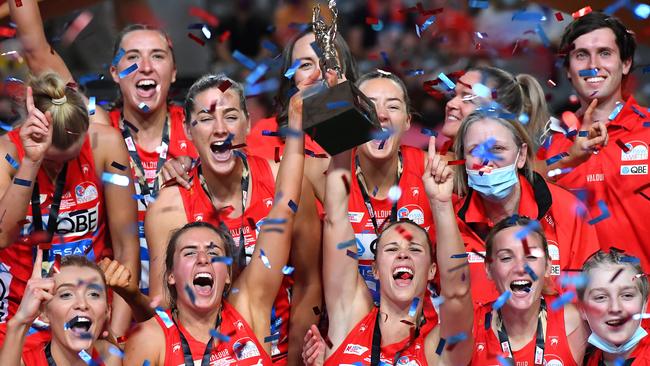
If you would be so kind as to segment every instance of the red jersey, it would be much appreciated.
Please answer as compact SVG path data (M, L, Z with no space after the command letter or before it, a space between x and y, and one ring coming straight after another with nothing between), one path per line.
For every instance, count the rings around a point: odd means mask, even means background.
M544 365L563 366L577 366L570 349L565 327L563 307L556 311L550 310L550 305L556 297L545 296L548 309L545 330ZM486 329L486 314L492 311L492 303L481 305L476 309L473 333L475 338L475 348L470 365L474 366L501 366L496 356L504 354L498 338L491 326ZM517 366L535 366L536 336L532 336L531 341L520 350L512 351ZM497 321L496 314L490 318L493 323Z
M553 184L546 182L537 173L532 184L520 173L519 178L521 195L517 214L538 220L547 238L549 255L551 259L551 276L559 276L564 269L580 269L587 258L599 249L598 240L594 228L587 224L588 218L584 218L576 213L576 209L583 206L571 193ZM472 284L472 296L476 305L481 305L495 300L499 295L493 282L486 277L484 258L473 251L486 255L484 238L494 224L487 216L480 197L471 188L465 199L457 202L457 214L460 219L459 228L467 250Z
M402 157L402 173L398 185L401 190L401 195L397 203L397 220L407 218L415 222L426 230L432 243L436 240L432 213L422 179L424 172L425 152L412 146L401 145L400 150ZM371 245L376 238L375 229L361 191L356 175L356 165L353 158L351 170L352 175L349 202L349 219L355 233L359 265L359 272L366 282L375 302L379 303L379 281L373 277L372 267L375 257L376 244ZM371 192L367 192L375 215L378 227L390 216L393 203L389 198L379 199L373 197ZM427 291L427 300L423 304L427 324L423 329L423 335L438 323L437 314L431 301L432 291Z
M260 222L266 218L273 204L275 184L273 173L267 160L258 156L247 155L252 196L249 206L245 208L244 215L234 218L228 217L224 214L220 215L201 186L200 179L198 175L198 166L193 168L189 174L191 178L190 183L192 187L188 190L178 186L179 192L182 198L188 222L201 221L209 222L218 225L221 220L229 229L235 243L239 244L240 235L243 230L247 263L251 260L259 233L257 228ZM288 330L290 310L290 290L293 284L293 278L285 275L275 300L271 316L271 327L270 334L280 333L280 338L271 342L272 355L275 362L285 362L288 350ZM255 223L255 227L251 226L250 220Z
M28 350L24 350L22 354L22 359L25 366L50 366L46 357L44 347L40 347L34 349ZM92 359L95 361L95 365L100 366L104 365L101 358L99 353L93 348L91 355Z
M370 364L371 360L372 344L373 333L376 319L379 313L379 307L373 307L369 314L362 319L348 334L344 341L339 346L325 361L324 366L350 365L355 364L361 365ZM395 363L394 359L395 355L408 343L409 337L399 342L381 347L380 354L380 362L389 365L428 366L425 352L424 337L421 332L419 337L413 341L409 347L402 351L401 356Z
M258 120L253 126L246 138L247 150L251 153L265 158L269 160L277 160L283 153L285 144L283 138L276 136L263 136L263 130L277 132L279 128L275 117L269 118ZM314 154L327 154L309 135L305 135L305 149L308 155ZM276 157L276 147L278 150L278 154Z
M604 202L609 212L609 217L594 224L602 249L607 250L612 247L623 249L629 254L640 258L644 270L650 269L650 227L645 220L650 216L650 181L648 147L650 140L650 128L643 126L648 120L648 108L639 106L631 96L616 117L606 125L610 142L596 154L591 155L587 161L576 167L570 172L559 177L557 184L573 191L586 191L586 204L592 218L598 218L602 213L598 203ZM548 159L561 153L569 151L573 143L573 138L568 138L562 133L554 133L547 149L541 148L537 156L541 159Z
M210 355L210 366L234 364L239 366L256 365L271 365L272 361L258 340L255 334L247 322L237 311L234 307L224 300L221 315L222 319L219 332L230 337L227 342L221 341L215 342ZM207 345L197 340L179 323L172 324L168 327L160 316L156 314L155 318L163 331L165 336L165 366L185 366L183 349L180 335L181 331L189 346L194 364L200 364ZM171 310L166 310L167 316L172 319Z
M186 136L184 126L184 109L180 106L168 104L169 132L169 142L166 155L162 157L166 160L176 158L182 156L188 156L194 159L199 157L192 143ZM148 203L147 199L138 199L138 228L140 247L141 270L140 283L140 288L143 293L148 294L149 272L149 256L144 229L144 220ZM144 170L144 177L150 190L152 191L158 170L158 163L160 159L161 152L157 151L148 151L136 144L134 140L124 141L128 149L136 151ZM137 172L137 165L131 158L131 172L133 179L136 192L136 195L143 195L142 188L138 182L137 177L141 175L141 172ZM120 129L121 109L115 109L109 112L111 123L115 128Z
M68 162L64 188L60 203L59 213L56 227L49 252L49 261L53 261L56 255L86 255L89 259L97 261L110 254L108 244L105 240L106 230L106 222L102 182L97 176L89 137L86 137L78 156ZM0 284L3 289L0 302L0 322L4 323L14 315L17 310L32 272L35 247L23 241L19 240L6 248L0 250ZM41 213L44 228L47 224L55 188L54 184L42 167L36 176L39 188ZM23 226L19 230L19 235L23 237L29 236L35 231L32 224L32 209L29 203ZM16 147L19 162L23 160L24 154L18 128L8 133L9 138ZM4 338L5 328L0 326L0 344Z

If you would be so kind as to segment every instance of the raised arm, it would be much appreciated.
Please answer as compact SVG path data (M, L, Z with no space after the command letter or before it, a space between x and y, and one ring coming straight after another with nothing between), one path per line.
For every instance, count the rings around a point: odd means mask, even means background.
M28 115L20 131L20 138L24 148L25 154L21 162L18 158L15 147L6 135L0 139L0 154L4 156L9 155L20 164L17 170L10 166L0 172L0 191L2 195L0 202L0 248L6 248L16 241L19 231L19 222L25 219L33 188L33 182L35 181L46 151L51 145L53 127L49 128L52 122L49 112L43 113L34 106L32 90L29 86L27 90L26 103Z
M436 231L436 240L437 264L440 275L441 295L445 299L440 306L440 319L439 332L431 332L427 338L435 337L436 334L447 340L451 337L464 333L468 338L451 348L446 348L440 357L443 365L467 365L471 358L473 342L472 332L473 320L473 306L471 298L469 272L465 252L465 248L460 235L452 202L453 182L453 171L444 158L435 152L435 137L430 137L427 166L424 173L423 180L433 214ZM427 350L427 357L430 361L434 356L438 342L429 340Z
M139 244L137 233L137 210L136 201L132 198L135 193L132 183L122 186L114 184L104 184L103 189L108 227L110 232L114 258L128 269L131 274L131 279L138 283L140 268ZM93 151L95 158L95 163L98 175L104 172L126 176L130 176L128 154L118 131L111 127L92 123L89 129L90 134L97 134L97 143ZM122 336L127 332L131 321L131 314L129 305L120 297L114 299L111 321L111 329L116 336ZM117 168L122 166L124 170Z
M74 81L70 72L60 55L51 47L46 38L39 8L36 0L22 0L22 6L17 7L15 1L8 1L10 9L11 19L16 24L17 32L17 38L21 43L23 51L23 55L32 73L38 75L47 70L55 71L66 83Z

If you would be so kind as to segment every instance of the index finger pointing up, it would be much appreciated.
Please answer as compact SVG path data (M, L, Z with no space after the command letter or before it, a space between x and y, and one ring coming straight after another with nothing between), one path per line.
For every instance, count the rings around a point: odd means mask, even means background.
M431 135L429 139L428 148L428 156L429 158L433 158L436 154L436 137L435 135Z
M27 113L29 114L35 108L33 96L33 92L32 88L28 86L26 89L26 105Z
M44 251L39 248L37 248L36 252L36 257L34 263L33 271L32 272L31 279L38 279L42 278L42 273L41 275L42 267L43 252Z

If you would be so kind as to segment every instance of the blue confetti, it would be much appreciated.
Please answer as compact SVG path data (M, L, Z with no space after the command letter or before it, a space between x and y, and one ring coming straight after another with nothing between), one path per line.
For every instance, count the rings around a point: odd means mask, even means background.
M119 78L121 79L127 76L131 73L138 69L138 67L137 63L134 63L119 73Z
M274 43L266 39L262 41L262 46L273 54L277 54L279 50L278 49L278 48Z
M579 131L578 134L579 137L588 137L589 133L589 131Z
M546 166L551 165L560 160L564 157L570 155L566 152L563 152L553 156L546 160Z
M460 333L453 335L447 339L447 344L451 346L460 342L468 339L468 337L466 333L464 332L460 332Z
M301 63L301 61L302 60L298 59L293 62L293 63L287 70L284 75L285 77L289 79L293 78L294 75Z
M382 20L377 20L379 21L375 24L371 24L371 28L375 31L378 32L382 30L384 25L384 24Z
M603 11L603 13L604 13L611 16L612 15L622 7L626 5L629 1L630 0L619 0L614 3L606 7Z
M298 209L298 205L292 200L289 200L288 205L293 212L294 213L296 213Z
M190 299L191 303L194 304L196 299L195 294L194 294L192 289L189 284L186 284L184 288L184 289L186 293Z
M423 128L419 131L423 134L429 136L437 137L438 135L437 131L432 130L432 129L427 128Z
M591 69L587 69L579 70L579 75L580 77L584 77L597 76L599 69L597 68L593 68Z
M540 228L540 224L538 220L533 220L521 229L516 232L515 234L515 238L519 240L522 240L527 237L529 233Z
M519 115L518 120L521 124L525 125L529 122L530 118L529 117L526 113L523 113Z
M110 353L122 359L124 356L124 352L120 349L119 348L112 345L109 345L109 353Z
M633 111L634 112L642 118L646 118L646 115L637 109L635 106L631 105L630 107Z
M96 361L95 363L91 355L86 352L88 351L84 350L81 350L78 354L81 359L88 365L96 365Z
M251 85L256 84L259 80L268 70L268 66L264 63L260 63L254 70L254 71L249 74L246 79L246 84Z
M15 169L18 170L19 166L19 164L8 152L5 157L6 161Z
M539 36L542 41L543 45L548 48L549 46L550 48L550 41L548 37L545 32L541 26L541 24L537 24L535 30L536 32Z
M490 98L492 94L492 93L491 89L483 84L479 83L476 83L472 85L472 89L473 93L480 97L486 98Z
M469 0L469 7L472 8L487 9L489 5L489 4L488 0Z
M279 86L279 81L277 78L274 78L259 82L253 85L248 85L245 90L246 97L259 95L264 93L273 92L277 90Z
M650 5L641 3L636 5L634 9L634 13L637 17L645 20L646 19L650 16Z
M620 259L621 262L627 263L640 264L640 259L636 257L627 255L626 256L622 256Z
M322 58L323 54L323 52L319 45L318 45L317 41L315 41L309 44L319 58Z
M218 257L214 257L211 259L211 263L223 263L229 266L232 265L233 261L233 258L228 256L216 256Z
M566 274L562 275L560 279L560 284L562 288L566 288L570 286L577 288L585 288L589 282L589 277L585 274L581 273L577 275L572 275Z
M512 366L512 364L509 359L508 359L501 355L497 354L497 359L500 365L501 366Z
M566 133L565 134L566 137L569 138L576 136L578 133L578 131L576 130L572 130Z
M5 123L1 121L0 122L0 128L8 132L12 130L13 128L13 126L9 124Z
M446 343L446 339L441 337L435 351L437 355L441 355L444 349Z
M86 74L88 75L83 75L78 78L78 81L79 85L85 85L89 83L90 82L98 80L103 80L105 75L101 74Z
M303 132L301 130L293 129L289 127L281 127L278 132L281 136L287 137L290 138L298 138L303 136Z
M282 273L285 275L290 275L294 272L295 268L291 266L285 265L282 269Z
M169 316L162 307L157 307L155 310L156 314L160 317L166 327L169 328L173 326L174 324L172 320L171 320Z
M112 66L116 66L124 55L125 54L125 50L122 48L120 48L114 57L112 61Z
M389 139L394 132L392 129L388 128L372 132L371 136L373 140L385 140Z
M588 221L588 224L593 225L602 221L610 217L610 213L606 204L603 200L599 200L597 203L600 209L601 213L602 214Z
M455 89L455 83L452 82L445 74L441 72L441 73L438 74L438 79L444 83L449 90L451 90Z
M349 249L346 251L346 255L356 260L357 258L358 260L358 253L350 250Z
M648 73L650 72L650 65L646 65L648 66L644 66L642 70L642 72L643 74Z
M534 282L536 282L538 279L538 277L532 268L526 263L524 268L525 270L529 275Z
M563 307L568 303L570 303L575 296L575 292L571 291L567 292L566 292L559 297L551 303L551 310L556 311Z
M383 60L385 65L390 65L390 61L389 60L388 55L385 51L381 51L380 54Z
M451 255L451 258L457 259L462 258L466 258L470 255L467 253L458 253L460 254L455 254Z
M260 258L265 266L266 267L269 269L271 269L271 265L270 262L263 249L260 249Z
M518 11L520 12L515 12L512 17L511 21L521 21L538 22L546 20L546 18L543 13L537 12Z
M256 68L256 62L251 59L242 53L238 50L234 50L232 54L232 57L248 69L253 70Z
M424 75L424 70L422 69L411 69L413 70L408 70L406 73L407 76L413 76Z
M142 366L150 366L150 361L148 360L146 360L144 361Z
M92 97L89 97L88 111L89 115L94 115L96 111L96 97L94 96L90 96Z
M264 338L264 343L267 343L279 340L280 336L280 333L277 333L273 334Z
M504 159L499 156L492 153L491 151L496 142L496 141L492 136L486 140L472 149L473 150L469 153L473 156L480 158L484 161L496 161Z
M508 290L507 290L501 294L493 304L492 307L493 310L497 310L501 308L507 301L511 296L513 294Z
M340 249L345 249L352 246L356 244L357 238L353 239L343 242L337 244L337 249L342 250Z
M625 360L624 358L619 356L619 357L616 358L614 364L616 366L624 366L625 362Z
M647 128L650 127L650 121L646 122L643 122L643 126Z
M129 185L129 181L130 181L128 176L117 174L105 172L103 172L101 178L103 182L112 184L125 187Z
M432 15L432 16L427 19L422 25L420 28L420 31L423 32L432 24L433 24L436 18L436 17Z
M436 307L440 306L445 301L445 297L441 295L438 296L434 297L431 298L432 305L433 303L434 307Z
M326 107L329 109L335 109L344 108L350 106L350 103L347 101L337 101L333 102L328 102L326 103Z
M216 329L210 329L209 333L211 337L218 339L220 341L225 343L230 341L230 337L217 331Z
M19 178L15 177L13 181L13 183L18 185L27 187L31 187L32 181Z
M412 303L411 303L408 315L413 318L416 314L417 308L419 304L420 300L420 298L416 297L412 300Z
M616 106L609 116L608 119L611 121L613 121L618 115L622 109L624 105L623 103L618 102Z

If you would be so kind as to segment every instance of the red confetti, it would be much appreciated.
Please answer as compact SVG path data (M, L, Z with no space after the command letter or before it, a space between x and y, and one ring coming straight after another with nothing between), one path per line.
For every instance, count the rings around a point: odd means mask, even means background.
M400 235L401 235L408 241L412 241L413 238L411 233L400 225L401 226L397 226L396 229Z
M569 111L565 111L564 113L563 111L561 118L567 126L570 130L577 129L577 128L579 124L579 120L575 114L573 112Z
M224 80L219 84L218 89L223 93L225 93L229 88L232 84L233 83L229 80ZM211 105L211 110L214 111L213 107Z
M72 43L76 38L81 31L90 23L93 17L92 13L88 11L84 11L73 21L67 29L62 37L62 42L64 45L68 45Z
M0 27L0 37L11 38L13 38L14 37L16 33L16 29L8 27Z
M379 23L379 19L375 17L366 17L366 24L371 25L375 25Z
M23 5L21 0L15 0L16 7L22 7L22 5Z
M522 240L522 244L525 254L528 255L530 254L530 249L526 238L523 238Z
M199 18L209 24L209 25L213 27L217 27L219 23L219 21L217 17L205 10L201 8L195 6L191 6L189 9L189 14L192 16Z
M466 160L464 159L460 159L462 160L453 160L448 162L448 165L451 166L457 165L461 165L465 164Z
M275 147L274 152L274 161L277 163L281 162L280 161L280 151L279 147Z
M23 237L21 240L24 243L28 245L33 245L46 244L41 246L42 249L47 249L51 248L51 235L46 231L37 231L28 236ZM47 245L47 248L43 247Z
M56 273L60 273L61 259L61 255L57 254L56 253L54 263L52 264L51 271L55 272Z
M615 141L615 143L626 153L627 153L631 150L630 149L620 138Z
M127 342L128 338L125 334L124 336L117 337L116 340L118 343L119 344L125 344Z
M187 36L191 39L193 40L201 46L204 46L205 44L205 42L201 39L195 35L191 33L188 33Z
M557 20L558 21L562 21L564 20L563 16L561 12L557 12L556 11L555 16Z
M412 327L416 326L415 325L415 324L405 319L401 319L403 320L400 320L400 322Z
M439 151L440 156L441 155L446 155L449 149L453 144L453 140L452 139L448 139L450 140L445 141Z
M577 19L591 12L592 12L592 8L589 6L587 6L573 13L572 16L575 19Z
M226 41L230 38L231 32L228 30L227 30L220 35L219 36L219 41L220 43L224 43Z

